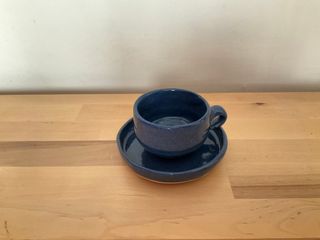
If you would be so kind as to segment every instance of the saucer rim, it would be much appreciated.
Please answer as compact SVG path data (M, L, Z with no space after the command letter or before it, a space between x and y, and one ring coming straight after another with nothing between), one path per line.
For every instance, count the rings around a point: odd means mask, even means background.
M173 176L185 176L186 174L190 174L195 173L209 169L215 165L221 160L225 153L227 149L228 145L227 135L222 127L217 127L222 131L222 135L223 141L222 147L219 151L219 153L206 164L199 167L188 170L177 172L161 171L155 170L139 165L137 165L129 159L121 144L120 138L121 134L126 127L132 122L133 122L133 118L130 118L129 120L125 122L118 132L117 137L117 142L118 148L122 156L126 161L128 164L135 168L141 169L141 170L160 175L164 177ZM215 129L211 129L210 131L215 131Z

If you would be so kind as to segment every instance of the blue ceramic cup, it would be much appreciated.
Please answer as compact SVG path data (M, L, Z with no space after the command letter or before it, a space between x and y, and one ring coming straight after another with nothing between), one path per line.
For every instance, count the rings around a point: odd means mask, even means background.
M224 109L220 106L214 106L210 107L206 100L198 94L187 90L179 89L160 89L146 93L138 98L134 105L134 130L138 140L144 147L148 151L154 154L165 157L174 157L183 155L192 152L201 146L207 137L210 128L220 127L227 120L227 115Z

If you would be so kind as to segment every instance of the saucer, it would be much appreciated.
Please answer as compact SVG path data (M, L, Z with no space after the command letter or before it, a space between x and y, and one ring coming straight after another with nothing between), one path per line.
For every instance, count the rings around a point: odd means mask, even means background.
M134 132L134 124L131 118L119 131L117 138L118 147L123 158L135 172L148 180L163 183L179 183L191 181L199 178L204 175L217 164L224 155L227 148L227 136L222 128L217 128L210 130L207 138L201 147L195 151L186 155L172 158L163 158L152 154L144 150L144 149L140 142L138 141Z

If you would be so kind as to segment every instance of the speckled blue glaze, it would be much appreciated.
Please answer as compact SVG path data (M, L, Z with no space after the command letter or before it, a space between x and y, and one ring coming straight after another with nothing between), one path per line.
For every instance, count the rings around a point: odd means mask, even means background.
M226 121L227 115L223 108L219 106L214 106L210 108L206 100L199 95L190 91L179 89L161 89L149 92L139 97L134 105L134 130L137 138L147 151L160 156L171 157L181 156L194 151L201 146L207 137L210 128L220 127Z
M117 141L118 147L123 158L134 171L145 178L158 182L169 183L176 183L190 181L198 178L204 175L217 164L224 155L227 148L227 137L222 128L214 128L210 130L203 144L198 149L193 152L180 157L173 158L175 160L165 158L152 154L145 150L139 141L138 141L134 131L134 124L131 118L120 130L117 136Z

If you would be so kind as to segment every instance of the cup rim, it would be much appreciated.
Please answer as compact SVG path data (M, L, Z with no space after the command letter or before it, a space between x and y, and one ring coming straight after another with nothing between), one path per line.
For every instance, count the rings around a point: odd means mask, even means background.
M145 93L138 97L134 104L134 115L141 121L152 126L163 129L173 129L184 128L196 125L202 122L210 112L210 107L207 101L200 95L192 91L187 90L178 88L164 88L160 89L156 89ZM155 93L159 92L163 92L166 91L177 91L192 94L201 99L204 104L205 104L207 109L205 113L199 118L196 120L186 124L180 125L170 126L166 126L149 121L142 117L138 110L138 106L144 98L145 98Z

